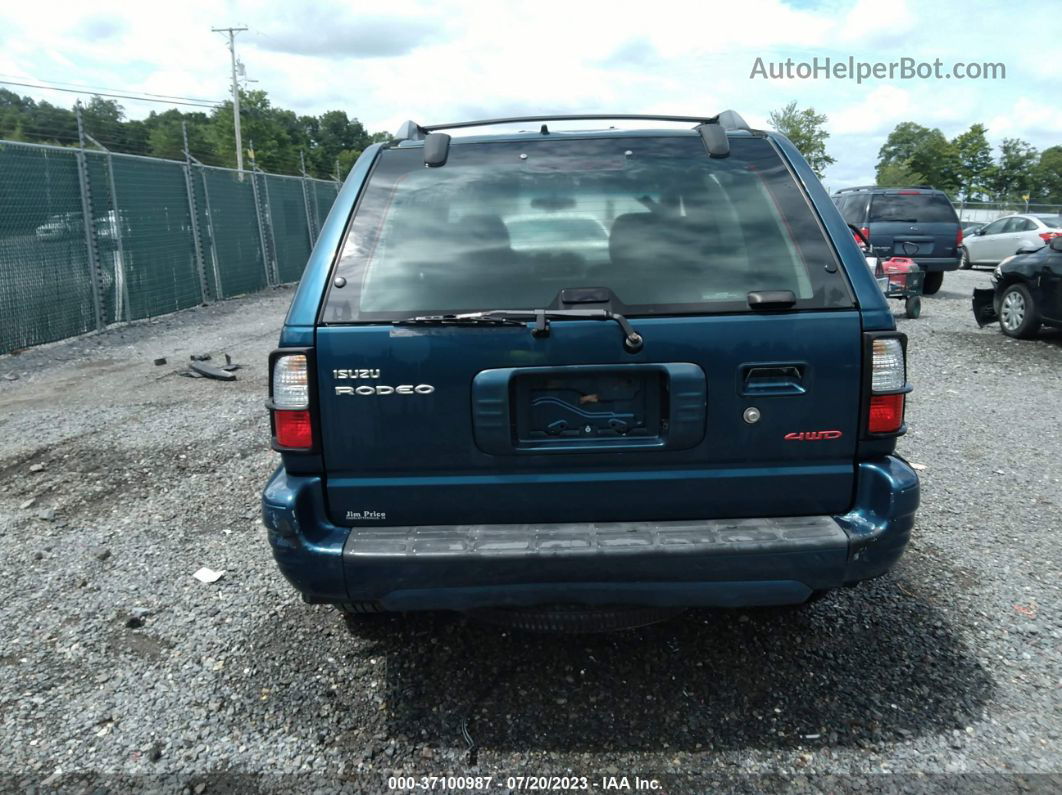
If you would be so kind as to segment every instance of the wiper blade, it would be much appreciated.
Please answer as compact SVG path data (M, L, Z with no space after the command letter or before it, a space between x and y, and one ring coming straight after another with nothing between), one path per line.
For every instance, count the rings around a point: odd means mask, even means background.
M479 316L480 312L467 315L450 314L418 316L392 321L392 325L430 325L441 326L445 325L472 326L480 325L485 326L521 326L525 324L515 319L487 317Z
M536 309L532 310L493 310L454 316L460 318L493 319L508 321L535 321L531 333L537 337L549 336L549 320L614 320L620 327L624 336L624 348L629 352L633 353L641 350L644 344L644 340L623 315L603 309Z
M392 325L469 326L520 326L529 321L535 322L530 332L537 337L547 337L550 332L549 320L613 320L619 325L624 336L624 348L633 353L641 350L645 341L623 315L602 309L518 310L502 309L468 313L418 316L392 321Z

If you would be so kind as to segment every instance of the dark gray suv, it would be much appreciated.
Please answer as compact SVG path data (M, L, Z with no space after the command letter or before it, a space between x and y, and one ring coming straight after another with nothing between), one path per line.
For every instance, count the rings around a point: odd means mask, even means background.
M960 264L960 250L963 240L962 229L952 203L944 192L928 186L904 188L883 188L871 186L863 186L843 189L833 194L832 199L847 223L858 228L874 249L885 249L894 255L912 257L925 272L924 294L934 295L942 285L944 272L958 269Z

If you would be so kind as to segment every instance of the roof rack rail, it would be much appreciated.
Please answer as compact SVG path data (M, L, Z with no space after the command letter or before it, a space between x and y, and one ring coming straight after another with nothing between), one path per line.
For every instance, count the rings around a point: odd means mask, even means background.
M936 190L935 186L930 185L891 186L887 187L874 185L867 185L863 186L854 186L835 190L834 195L842 193L869 190L898 190L913 189Z
M543 123L553 121L626 120L638 120L694 123L698 125L716 125L725 130L743 130L755 133L738 113L728 110L711 116L686 116L643 114L569 114L508 117L429 125L421 125L413 121L404 122L394 137L399 141L408 140L422 140L430 133L443 130L515 123Z

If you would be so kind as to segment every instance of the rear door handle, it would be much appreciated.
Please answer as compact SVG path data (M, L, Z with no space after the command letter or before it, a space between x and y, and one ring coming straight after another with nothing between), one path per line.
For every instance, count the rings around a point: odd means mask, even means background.
M774 395L798 395L806 393L805 378L805 366L801 364L772 364L770 365L746 365L742 367L741 394L745 396Z

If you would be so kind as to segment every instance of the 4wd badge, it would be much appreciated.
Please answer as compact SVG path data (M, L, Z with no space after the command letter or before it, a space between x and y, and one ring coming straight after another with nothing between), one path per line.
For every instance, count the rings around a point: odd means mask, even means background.
M822 431L794 432L785 435L784 439L792 441L806 441L833 440L841 438L843 434L838 430L826 430Z

